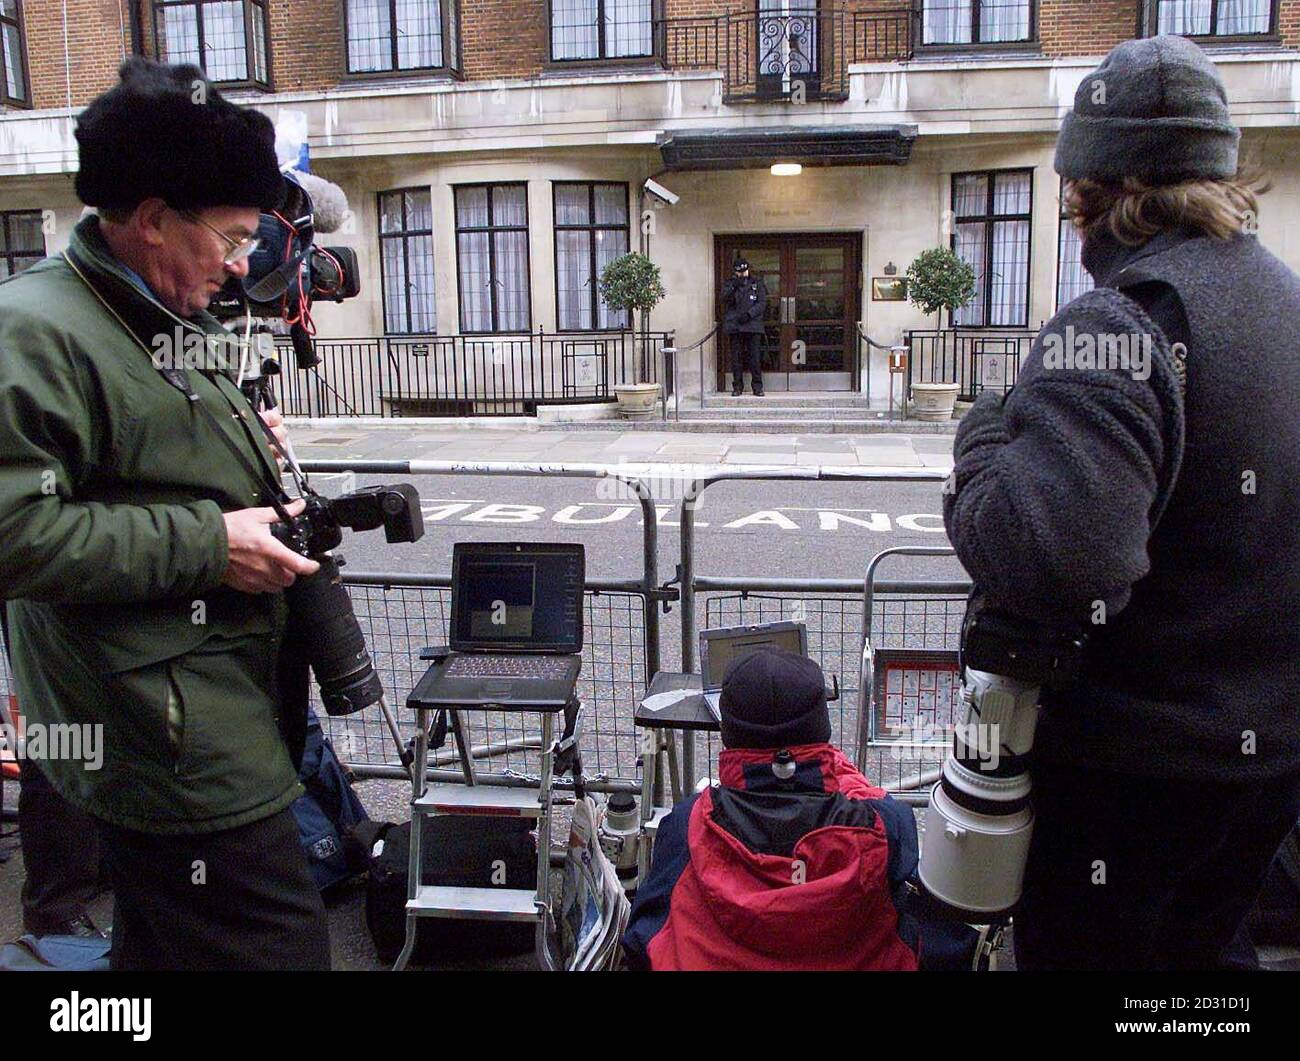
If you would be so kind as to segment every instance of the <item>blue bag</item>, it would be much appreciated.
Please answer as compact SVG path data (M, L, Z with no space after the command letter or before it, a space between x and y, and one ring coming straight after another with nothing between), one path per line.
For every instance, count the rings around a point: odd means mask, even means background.
M105 972L109 970L110 938L55 935L39 937L28 934L0 947L0 971Z
M307 791L293 803L292 809L314 881L321 890L350 879L365 871L368 865L369 853L366 843L356 832L357 826L371 821L352 786L351 776L337 758L314 713L308 714L305 749L298 777Z

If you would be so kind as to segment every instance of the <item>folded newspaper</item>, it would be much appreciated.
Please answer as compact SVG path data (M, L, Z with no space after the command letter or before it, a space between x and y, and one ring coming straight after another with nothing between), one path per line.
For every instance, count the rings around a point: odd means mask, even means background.
M613 865L600 846L598 829L604 810L589 795L575 803L563 872L563 884L557 921L565 971L613 970L620 967L622 956L620 941L627 925L630 907Z

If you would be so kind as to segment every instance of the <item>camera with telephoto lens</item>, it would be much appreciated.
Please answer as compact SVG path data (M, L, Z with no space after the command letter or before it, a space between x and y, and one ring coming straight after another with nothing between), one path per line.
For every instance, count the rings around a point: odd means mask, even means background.
M368 487L334 499L309 492L304 511L288 523L272 524L272 534L286 546L320 564L316 574L298 577L285 591L289 611L286 639L299 648L308 660L318 684L325 709L332 716L352 714L379 701L384 694L339 571L344 559L329 552L341 543L343 526L356 531L383 528L387 542L416 542L423 534L423 520L416 489L407 484Z
M988 923L1008 916L1020 898L1033 823L1030 776L1026 767L1037 723L1040 687L1072 683L1081 673L1086 637L1083 626L1046 626L991 607L976 592L970 600L963 625L961 650L963 719L954 726L953 744L928 805L919 874L926 893L942 912L973 923Z

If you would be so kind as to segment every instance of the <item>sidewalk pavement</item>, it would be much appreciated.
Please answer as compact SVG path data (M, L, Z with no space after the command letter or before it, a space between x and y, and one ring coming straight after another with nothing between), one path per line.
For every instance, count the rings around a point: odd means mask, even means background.
M651 462L737 465L951 467L953 436L940 434L884 434L684 433L672 431L555 430L521 426L517 419L497 425L482 419L448 421L445 426L427 421L288 418L290 436L300 459L455 460L617 464Z

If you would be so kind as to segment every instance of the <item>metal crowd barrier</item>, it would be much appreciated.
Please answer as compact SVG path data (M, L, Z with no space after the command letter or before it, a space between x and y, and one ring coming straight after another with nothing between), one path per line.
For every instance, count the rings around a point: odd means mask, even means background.
M681 669L688 672L696 670L698 630L697 593L715 592L769 592L791 601L804 600L805 613L809 599L865 598L864 582L840 579L740 578L696 575L695 512L704 490L718 482L731 481L942 482L948 474L940 468L861 467L781 467L751 466L739 468L721 466L704 471L684 494L680 509ZM848 703L844 677L851 674L853 703L857 698L863 627L859 626L849 666L845 666L844 633L840 632L837 652L826 655L824 630L818 633L823 646L816 653L825 673L841 673L841 697L837 707L838 732L832 732L850 758L858 754L856 734L862 729L855 710L851 726L846 730L844 713ZM702 764L708 772L716 760L716 741L706 738L701 757L694 731L682 733L682 790L692 790ZM924 594L945 591L946 583L904 583L892 588L901 593ZM878 771L871 779L890 787ZM810 652L813 652L814 628L809 625ZM711 620L706 602L706 622Z
M632 715L654 672L664 667L695 670L698 628L797 618L808 626L810 652L828 675L838 676L842 696L832 707L833 740L880 786L896 789L938 761L937 753L913 756L880 731L862 687L864 642L879 648L955 650L969 584L962 582L876 580L876 568L884 557L897 554L928 555L951 553L945 548L907 547L886 550L870 562L865 579L727 577L697 574L694 513L703 490L721 481L942 482L941 469L889 468L694 467L688 472L680 516L680 588L659 581L653 477L683 474L680 467L633 474L624 466L501 462L313 460L302 465L307 472L323 474L547 476L619 479L639 501L642 511L642 554L639 577L586 583L584 661L578 690L583 703L583 765L596 790L634 790L638 785L639 742ZM450 576L351 571L344 568L344 580L404 739L413 736L414 716L405 711L404 700L427 666L418 657L423 646L445 642L450 600ZM500 713L472 713L470 741L485 766L484 782L522 785L536 766L540 728L534 717ZM317 709L341 759L363 778L406 778L390 733L376 707L342 719L328 716ZM695 733L683 733L683 786L688 792L698 776L715 772L718 740L709 734L698 749ZM661 611L680 598L680 657L666 662L661 639ZM458 780L450 744L430 755L431 776ZM0 691L9 691L8 665L0 659Z

